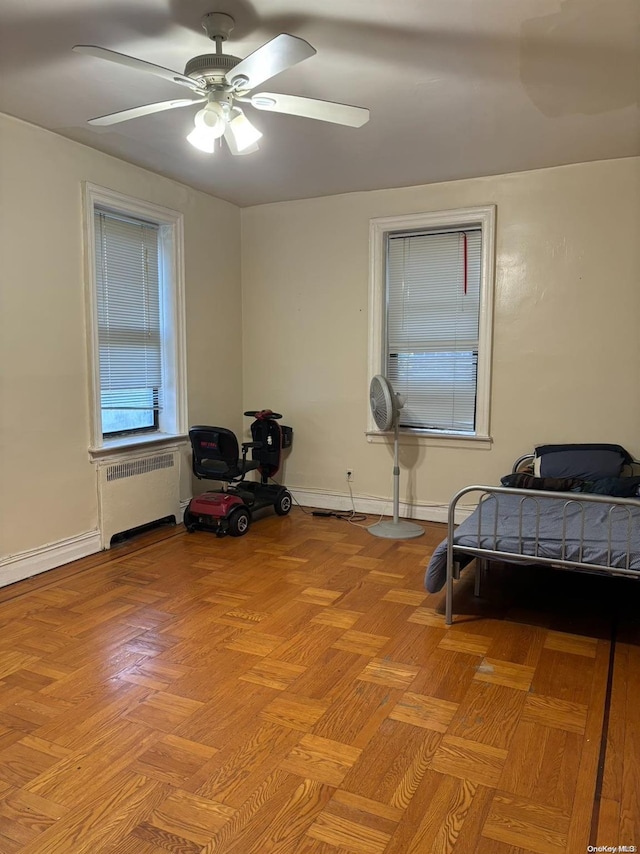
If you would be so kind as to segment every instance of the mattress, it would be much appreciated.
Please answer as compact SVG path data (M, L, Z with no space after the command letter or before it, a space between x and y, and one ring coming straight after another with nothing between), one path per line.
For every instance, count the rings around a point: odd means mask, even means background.
M535 563L536 557L560 560L578 561L602 567L640 569L640 502L621 505L585 501L583 495L571 498L566 495L550 498L518 494L498 493L485 498L479 506L455 531L453 543L462 548L482 548L530 557L529 563ZM447 539L434 550L425 574L425 587L431 594L440 591L446 582Z

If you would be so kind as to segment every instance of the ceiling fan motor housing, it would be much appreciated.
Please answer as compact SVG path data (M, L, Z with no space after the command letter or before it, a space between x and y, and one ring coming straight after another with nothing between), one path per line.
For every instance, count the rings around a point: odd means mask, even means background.
M188 61L185 68L184 75L194 79L204 79L208 85L222 84L225 83L225 75L241 61L240 58L227 54L205 54L193 58Z

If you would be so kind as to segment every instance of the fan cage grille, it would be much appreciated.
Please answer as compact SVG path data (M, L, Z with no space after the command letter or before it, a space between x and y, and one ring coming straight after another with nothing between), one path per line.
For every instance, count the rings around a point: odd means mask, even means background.
M381 375L377 375L372 379L370 387L370 403L372 415L377 426L381 430L387 430L392 427L395 416L394 397L394 393L387 379Z

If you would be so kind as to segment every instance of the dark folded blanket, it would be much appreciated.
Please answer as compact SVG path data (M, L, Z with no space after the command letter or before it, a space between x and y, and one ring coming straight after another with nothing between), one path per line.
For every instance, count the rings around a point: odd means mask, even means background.
M524 473L512 473L501 478L501 484L506 487L538 490L555 491L584 491L583 487L586 481L576 478L538 477Z
M537 490L569 492L579 492L606 495L617 497L631 497L640 496L640 477L605 477L588 481L575 478L538 477L524 473L512 473L501 478L501 484L506 487Z

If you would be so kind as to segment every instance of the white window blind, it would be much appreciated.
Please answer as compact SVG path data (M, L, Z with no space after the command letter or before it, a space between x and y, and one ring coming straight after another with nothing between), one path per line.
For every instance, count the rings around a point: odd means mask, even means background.
M121 429L152 428L157 425L157 413L162 407L162 353L158 247L159 226L95 208L96 280L100 388L104 433Z
M401 426L433 430L473 433L475 426L481 273L482 237L480 228L440 233L389 234L387 240L387 288L386 363L387 377L406 401L400 417Z

